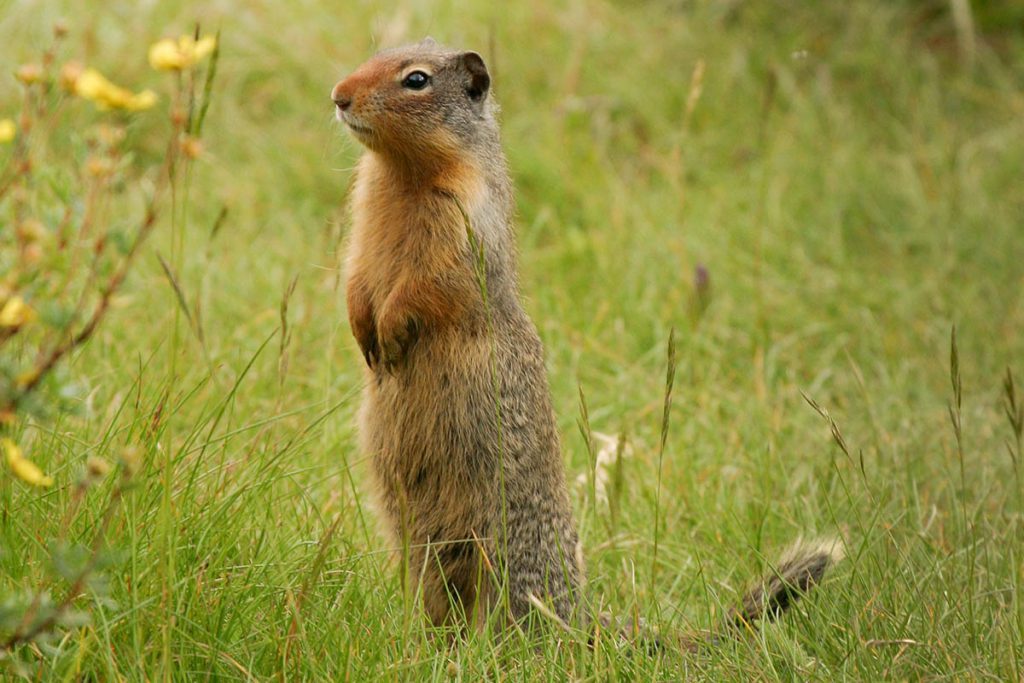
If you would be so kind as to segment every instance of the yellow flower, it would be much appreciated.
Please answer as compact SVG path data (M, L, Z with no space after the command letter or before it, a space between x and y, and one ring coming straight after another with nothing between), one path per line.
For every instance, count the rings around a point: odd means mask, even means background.
M16 134L16 126L13 120L7 118L3 119L0 119L0 143L7 143L13 140Z
M17 328L35 319L35 311L19 296L14 296L7 300L0 309L0 328Z
M94 102L101 109L121 109L129 111L137 111L150 108L156 103L157 97L153 91L145 90L137 94L115 85L95 69L86 68L74 79L74 92L79 96Z
M183 35L176 41L172 39L162 39L151 46L148 55L150 65L156 70L180 70L190 68L213 52L216 46L216 38L209 36L196 40L190 35Z
M1 438L0 444L5 452L7 464L16 476L23 481L31 485L41 487L48 487L53 485L54 481L50 476L45 475L39 467L24 457L19 446L8 438Z

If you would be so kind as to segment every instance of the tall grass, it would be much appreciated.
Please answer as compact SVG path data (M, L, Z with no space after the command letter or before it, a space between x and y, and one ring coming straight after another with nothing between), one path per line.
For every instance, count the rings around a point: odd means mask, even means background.
M1018 17L976 13L968 64L961 19L944 3L587 3L338 5L310 2L200 5L65 2L7 5L0 15L0 74L32 60L56 18L65 17L72 56L135 88L167 86L145 63L145 49L160 36L219 29L221 53L202 132L206 149L145 245L103 323L60 367L82 390L65 398L76 409L19 423L18 441L55 484L45 491L0 475L0 608L52 585L83 618L4 654L5 673L46 680L679 679L1020 679L1024 630L1021 457L1022 262L1024 37ZM597 501L589 485L576 490L591 600L619 616L645 616L664 632L709 627L794 537L839 532L849 559L781 622L704 654L652 656L604 639L594 648L552 637L473 635L453 646L429 633L404 591L365 494L366 464L352 434L363 361L345 323L339 267L347 183L359 149L331 121L330 86L379 46L424 36L481 50L491 67L517 190L522 289L543 338L570 483L594 464L576 423L584 394L586 430L624 435L633 455L616 459L614 504ZM106 584L80 587L54 573L48 538L88 547L98 535L111 560L91 574ZM137 119L126 128L137 164L160 163L168 125ZM76 484L90 457L112 461L134 453L130 491L109 474L80 495ZM666 343L675 329L672 404L665 402ZM5 76L0 119L17 110L16 82ZM73 121L83 129L103 115L83 108Z

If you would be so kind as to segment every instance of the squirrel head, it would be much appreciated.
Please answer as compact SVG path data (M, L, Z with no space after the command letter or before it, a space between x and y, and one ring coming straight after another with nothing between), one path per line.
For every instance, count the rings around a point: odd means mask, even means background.
M429 38L418 44L384 51L376 55L334 86L331 97L335 104L337 116L363 145L382 156L421 167L446 163L494 137L497 131L490 91L490 76L481 56L477 52L447 50Z

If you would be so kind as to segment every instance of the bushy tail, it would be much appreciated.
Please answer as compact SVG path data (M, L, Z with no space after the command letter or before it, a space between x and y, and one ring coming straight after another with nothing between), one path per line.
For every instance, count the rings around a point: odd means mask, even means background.
M756 585L745 594L739 607L731 609L723 623L714 631L688 634L676 641L677 646L686 651L698 651L720 645L724 639L739 636L755 628L759 621L772 621L788 609L804 594L820 582L828 570L843 558L843 547L838 538L812 541L797 540L781 557L777 565ZM657 638L655 645L656 649L664 648L668 644L664 638Z
M826 572L843 558L843 547L839 539L820 539L815 541L798 540L782 556L770 574L766 575L761 582L745 594L740 607L731 609L725 624L728 628L745 630L760 620L771 621L788 609L792 604L822 580Z
M605 613L598 618L601 628L616 630L624 640L642 644L651 652L678 649L694 652L719 645L725 639L739 636L756 627L758 621L772 621L788 609L803 595L821 581L828 570L844 557L842 542L838 539L820 539L813 541L797 540L782 556L770 573L744 595L740 606L730 610L725 620L714 630L667 637L656 633L641 619L634 619L632 623L617 622Z

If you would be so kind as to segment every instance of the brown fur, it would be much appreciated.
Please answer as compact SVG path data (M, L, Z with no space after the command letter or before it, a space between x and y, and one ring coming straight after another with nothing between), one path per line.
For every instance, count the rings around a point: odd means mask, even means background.
M367 384L359 420L362 448L372 456L378 499L396 544L410 546L409 569L414 588L420 589L428 617L437 624L492 612L497 600L496 586L506 583L510 620L526 616L532 596L550 604L560 617L571 620L583 569L576 559L576 538L546 381L541 343L519 303L511 232L511 190L500 147L493 102L471 100L465 90L480 76L471 70L479 59L423 45L380 54L335 87L333 99L348 102L342 117L368 150L359 163L352 201L353 228L347 263L349 316L353 332L367 360ZM409 91L398 82L413 64L431 73L432 86L422 91ZM484 252L486 305L463 209ZM459 102L445 111L444 102Z
M789 608L793 602L820 582L829 568L835 565L843 556L842 547L836 538L811 542L798 541L785 553L767 576L744 595L741 606L730 613L727 623L736 628L748 628L760 619L774 619Z
M347 296L351 328L367 362L366 385L359 417L360 446L372 459L376 495L396 547L408 547L411 587L420 591L428 617L434 624L477 622L497 611L502 621L519 621L535 608L571 625L576 617L584 576L538 335L519 302L512 223L512 197L487 72L478 54L444 50L431 41L379 54L336 85L332 93L340 118L367 149L358 166L352 200L352 233L347 262ZM736 618L748 621L786 606L792 588L805 589L818 580L831 559L813 553L800 555L780 569L780 579L750 594ZM413 69L429 74L430 86L415 90L402 83Z

